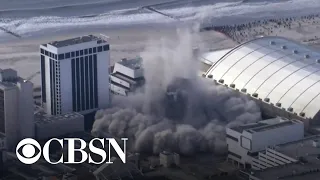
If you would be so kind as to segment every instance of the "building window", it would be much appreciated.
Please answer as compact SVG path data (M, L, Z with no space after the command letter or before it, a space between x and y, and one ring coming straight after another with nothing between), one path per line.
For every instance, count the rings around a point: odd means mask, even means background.
M64 58L64 54L59 54L58 59L59 60L63 60Z
M235 153L228 151L228 155L229 154L239 159L241 159L241 156Z
M80 50L80 56L83 56L83 50Z
M76 51L76 56L79 56L79 51Z
M85 49L84 52L85 55L89 54L88 53L88 49Z
M237 142L239 141L238 138L236 138L232 136L231 136L228 134L227 133L226 137L233 140Z
M71 56L72 58L75 57L75 52L71 52Z
M41 55L41 86L42 98L42 102L45 103L46 103L46 88L45 84L46 80L45 67L45 56L43 55Z
M93 53L96 53L97 51L96 47L93 48Z
M42 55L43 53L44 55L44 50L42 49L40 49Z
M57 55L55 53L54 58L55 59L57 60Z
M89 54L92 54L92 48L89 48Z
M65 54L65 58L67 59L70 58L70 53L69 52Z
M102 46L99 46L98 48L98 52L102 52Z
M48 51L45 51L45 55L48 56Z
M104 51L108 51L109 49L109 45L104 45L103 48Z

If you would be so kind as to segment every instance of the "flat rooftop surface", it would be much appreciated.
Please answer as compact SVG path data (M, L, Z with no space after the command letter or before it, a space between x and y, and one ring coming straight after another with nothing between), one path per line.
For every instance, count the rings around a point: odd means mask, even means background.
M140 58L136 58L134 59L123 59L120 61L118 63L129 68L134 70L136 69L140 69L142 65L142 59Z
M301 164L297 163L299 164L291 164L289 165L271 168L268 169L263 171L254 171L254 176L260 178L264 180L273 180L280 179L281 176L283 178L281 179L296 180L318 180L320 175L320 171L316 171L318 169L320 170L320 165L308 164Z
M35 123L38 124L45 124L50 123L56 121L63 121L75 118L79 118L84 116L78 113L74 112L73 112L61 115L53 116L48 115L43 112L39 112L35 114Z
M240 133L241 133L246 130L251 133L265 131L282 127L291 125L296 123L300 123L300 121L288 120L280 117L276 117L276 118L269 119L261 121L256 123L248 124L230 128L231 129Z
M243 125L235 127L229 128L231 129L240 133L241 133L245 130L247 130L258 127L265 126L266 124L258 122L258 123Z
M318 155L320 155L320 147L317 147L313 146L314 141L318 141L319 142L316 142L320 144L320 136L311 136L304 139L297 141L277 146L275 150L286 155L296 159L299 157L304 157L302 158L308 161L308 163L316 164L320 166L320 160L317 159Z
M60 48L58 47L63 47L77 44L89 42L94 41L100 41L101 43L105 43L106 41L99 37L92 35L88 35L86 36L82 36L74 38L58 41L54 41L47 44L49 44L55 47Z

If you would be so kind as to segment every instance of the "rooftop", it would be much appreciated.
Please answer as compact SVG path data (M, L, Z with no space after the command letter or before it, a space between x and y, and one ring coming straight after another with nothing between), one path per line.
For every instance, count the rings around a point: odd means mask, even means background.
M241 133L245 130L248 130L256 127L260 127L266 125L266 124L258 122L259 123L254 123L243 125L230 128L231 129L240 133Z
M318 157L320 154L320 136L311 136L301 140L284 144L279 146L275 147L275 150L281 153L296 159L300 157L301 159L301 157L309 163L316 164L320 166L320 159L319 161ZM314 147L314 143L318 145Z
M74 112L73 112L61 115L51 116L46 114L46 113L43 112L39 112L35 114L35 123L38 124L45 124L50 123L56 121L65 121L70 119L71 118L79 118L84 116L78 113Z
M105 43L107 42L103 39L99 37L92 35L86 35L88 36L83 36L75 38L63 40L61 41L54 41L47 44L49 44L57 48L62 47L78 44L83 43L94 41L98 41L98 43Z
M309 164L303 164L297 163L299 164L289 164L285 166L276 167L272 168L268 168L267 170L259 171L254 171L254 175L253 176L260 178L264 180L286 179L293 180L306 180L304 179L311 180L318 180L320 173L320 167L319 165Z
M277 117L275 118L269 119L257 122L258 123L253 123L239 126L230 128L231 129L240 133L241 133L246 130L251 133L265 131L282 127L290 125L297 123L301 123L300 121L294 120L289 120L281 117Z
M131 69L140 69L142 65L142 58L138 57L134 59L123 59L119 62L118 63Z

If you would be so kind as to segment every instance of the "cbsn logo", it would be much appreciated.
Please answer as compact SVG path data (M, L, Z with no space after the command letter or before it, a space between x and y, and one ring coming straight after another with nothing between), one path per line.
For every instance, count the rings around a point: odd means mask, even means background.
M87 143L83 140L79 138L69 138L59 139L55 138L51 139L44 144L43 149L41 146L36 140L30 138L26 138L19 142L16 148L16 154L18 158L22 163L27 164L33 164L37 162L40 158L42 153L44 159L51 164L57 164L61 163L70 164L79 164L88 161L88 163L98 164L107 163L111 164L110 159L111 159L110 151L112 145L115 151L118 155L123 163L126 163L126 144L127 138L120 138L123 142L124 150L121 149L120 146L114 138L95 138L90 141L88 147L90 152L86 153L85 148L87 147ZM54 141L58 142L63 149L65 141L67 145L67 162L64 161L64 157L62 154L58 161L54 162L50 159L50 144ZM92 158L92 154L95 154L101 156L101 162L95 162ZM81 153L81 161L75 161L75 152ZM104 149L105 145L105 141L107 141L109 147L108 156L108 161L107 158L107 153ZM102 147L95 147L96 141L101 143ZM76 149L76 141L80 142L80 147Z

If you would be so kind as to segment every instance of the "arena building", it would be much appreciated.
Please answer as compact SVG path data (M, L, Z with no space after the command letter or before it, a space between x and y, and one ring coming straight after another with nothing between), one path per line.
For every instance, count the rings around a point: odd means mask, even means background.
M272 116L281 116L290 119L296 119L303 120L306 124L319 122L320 118L320 104L317 102L320 102L320 51L287 39L279 37L260 37L238 45L231 49L214 52L205 53L201 58L203 63L211 64L203 76L212 79L217 83L221 84L240 92L246 94L256 101L260 106L264 114Z

